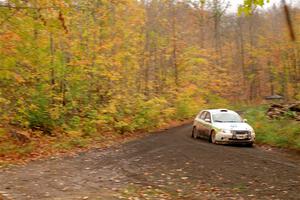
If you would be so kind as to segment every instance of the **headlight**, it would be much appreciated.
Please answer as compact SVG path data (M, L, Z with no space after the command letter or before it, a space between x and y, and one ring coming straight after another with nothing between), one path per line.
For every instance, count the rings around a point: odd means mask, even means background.
M255 137L255 133L253 129L252 128L249 132L248 130L248 139L256 138Z
M252 137L252 131L248 131L248 139L251 139Z
M254 129L250 129L250 131L248 131L252 134L250 135L255 135L255 133Z

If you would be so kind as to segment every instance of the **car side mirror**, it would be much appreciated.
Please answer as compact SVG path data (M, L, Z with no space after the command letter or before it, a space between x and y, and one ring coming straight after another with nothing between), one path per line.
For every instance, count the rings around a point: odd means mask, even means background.
M208 119L203 120L208 123L211 123L211 121L212 120Z
M249 121L247 119L243 119L243 122L246 123Z

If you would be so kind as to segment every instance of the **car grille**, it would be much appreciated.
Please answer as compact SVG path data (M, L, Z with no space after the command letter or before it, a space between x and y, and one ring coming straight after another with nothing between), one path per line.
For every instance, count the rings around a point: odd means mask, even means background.
M251 132L247 131L233 131L233 133L238 134L249 134Z

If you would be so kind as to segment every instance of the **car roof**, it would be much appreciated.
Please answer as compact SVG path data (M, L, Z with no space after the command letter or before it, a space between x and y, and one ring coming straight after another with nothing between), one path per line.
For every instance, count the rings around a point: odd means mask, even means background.
M201 111L204 112L202 111L210 112L212 114L223 113L224 112L229 113L233 113L238 114L236 112L231 110L225 109L210 109L206 110Z

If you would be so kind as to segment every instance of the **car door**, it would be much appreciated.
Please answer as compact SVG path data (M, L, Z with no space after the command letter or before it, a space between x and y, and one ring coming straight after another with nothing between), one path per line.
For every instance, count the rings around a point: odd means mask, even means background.
M206 112L205 117L203 121L203 131L202 131L205 138L209 138L210 136L210 132L212 124L211 125L212 121L210 112Z
M199 116L197 125L197 129L199 134L199 137L202 137L203 139L204 135L204 120L207 112L205 111L203 111Z

